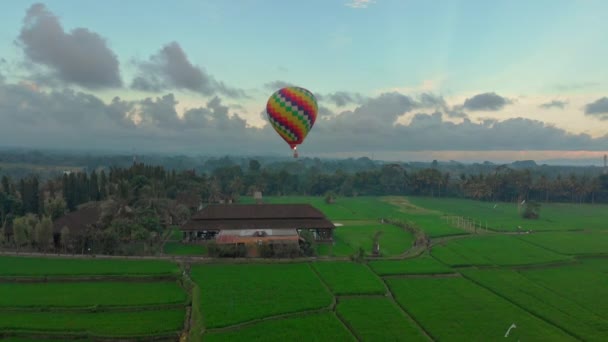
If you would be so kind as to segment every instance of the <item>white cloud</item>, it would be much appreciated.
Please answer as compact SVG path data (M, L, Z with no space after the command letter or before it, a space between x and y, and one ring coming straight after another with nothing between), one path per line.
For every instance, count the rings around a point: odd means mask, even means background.
M344 5L348 6L347 7L355 8L357 9L366 8L370 5L376 2L374 1L376 0L352 0Z

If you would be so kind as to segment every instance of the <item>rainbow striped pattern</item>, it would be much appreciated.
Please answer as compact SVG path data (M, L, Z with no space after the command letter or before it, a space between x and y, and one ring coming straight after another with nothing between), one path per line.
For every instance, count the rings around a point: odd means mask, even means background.
M298 145L302 143L306 136L313 126L317 116L318 108L317 102L313 94L309 91L303 88L295 87L285 87L275 92L268 100L266 109L270 123L277 132L290 146L293 150Z

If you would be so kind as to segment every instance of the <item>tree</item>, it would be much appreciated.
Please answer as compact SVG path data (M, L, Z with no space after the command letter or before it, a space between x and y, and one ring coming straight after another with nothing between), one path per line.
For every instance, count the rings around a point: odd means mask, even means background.
M36 244L41 251L47 251L53 244L53 230L52 232L53 227L51 219L48 217L44 217L35 227L35 236Z
M62 198L55 198L50 200L49 201L45 207L45 211L46 215L50 217L53 221L63 216L65 213L67 209L67 205L64 199Z
M7 194L11 193L10 192L10 182L7 176L3 176L1 180L2 188L3 192Z
M70 232L68 227L67 226L63 226L60 233L60 240L61 246L65 254L70 245Z
M91 174L90 178L89 191L90 199L93 201L99 201L101 198L99 188L98 179L97 175L95 171L94 170Z
M13 222L13 238L16 245L18 249L25 247L31 244L32 231L33 231L31 223L32 223L31 217L25 216L16 218Z
M102 169L100 176L99 187L99 195L101 200L105 200L106 199L108 195L107 186L107 178L105 173Z
M249 172L255 173L259 172L261 168L261 165L258 160L252 159L249 162Z

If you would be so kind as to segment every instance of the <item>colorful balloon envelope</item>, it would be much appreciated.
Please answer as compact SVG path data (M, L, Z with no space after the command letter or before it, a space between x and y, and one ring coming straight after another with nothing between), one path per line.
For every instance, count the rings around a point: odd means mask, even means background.
M294 157L297 157L296 147L302 143L313 126L317 117L318 107L317 102L313 94L309 91L303 88L297 87L285 87L275 92L268 100L266 109L270 123L275 130L288 144L294 152Z

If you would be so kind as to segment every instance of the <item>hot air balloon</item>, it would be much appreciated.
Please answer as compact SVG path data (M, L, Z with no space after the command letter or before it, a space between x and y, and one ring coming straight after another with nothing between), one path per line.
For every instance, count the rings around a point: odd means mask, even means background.
M297 87L285 87L272 94L268 100L266 109L269 120L272 126L275 130L288 144L294 152L294 157L297 158L297 145L301 144L313 126L317 117L318 107L317 102L313 94L309 91L303 88Z

